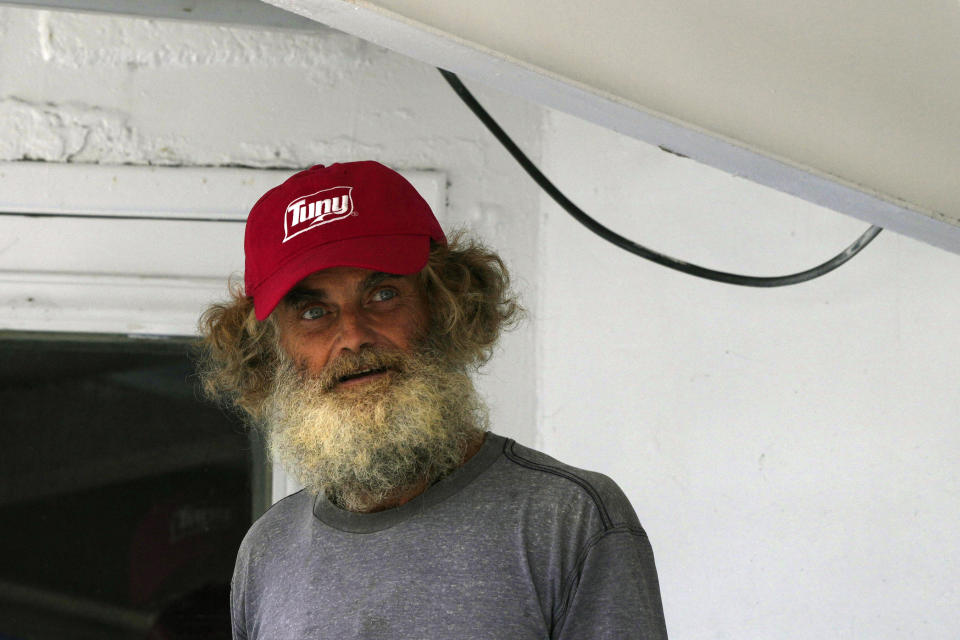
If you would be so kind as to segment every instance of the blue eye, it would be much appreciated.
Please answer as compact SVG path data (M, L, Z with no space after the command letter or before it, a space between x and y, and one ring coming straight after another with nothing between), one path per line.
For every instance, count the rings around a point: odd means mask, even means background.
M394 298L399 294L396 290L389 288L384 288L376 291L373 295L374 301L380 302L384 302Z
M310 307L301 312L301 319L310 320L314 320L318 319L327 314L327 312L324 308L320 307Z

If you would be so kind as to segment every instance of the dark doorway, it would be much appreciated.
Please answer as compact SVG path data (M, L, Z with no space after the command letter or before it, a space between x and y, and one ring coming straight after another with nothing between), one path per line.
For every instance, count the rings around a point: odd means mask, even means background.
M0 639L229 638L228 591L236 549L253 519L266 505L268 491L264 458L259 441L233 417L200 399L187 340L166 339L148 340L116 336L0 334Z

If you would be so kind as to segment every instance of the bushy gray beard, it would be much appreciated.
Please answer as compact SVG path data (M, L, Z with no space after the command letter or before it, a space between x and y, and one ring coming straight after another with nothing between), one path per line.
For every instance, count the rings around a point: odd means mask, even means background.
M369 511L403 490L431 484L462 465L468 449L480 439L487 428L487 411L467 374L444 365L441 358L423 354L412 355L373 348L341 356L327 366L319 376L311 377L300 371L288 360L280 364L268 401L267 434L271 456L312 493L324 492L337 506L353 511ZM351 386L339 386L338 381L345 375L370 369L387 369L385 376Z

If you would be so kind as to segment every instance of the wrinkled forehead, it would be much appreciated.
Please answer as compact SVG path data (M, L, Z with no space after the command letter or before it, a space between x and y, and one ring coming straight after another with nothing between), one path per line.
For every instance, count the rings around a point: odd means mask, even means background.
M393 283L409 287L412 292L419 292L419 274L397 274L356 267L332 267L314 272L297 282L284 297L284 301L288 304L299 302L304 298L316 299L333 298L340 296L360 295L384 283Z

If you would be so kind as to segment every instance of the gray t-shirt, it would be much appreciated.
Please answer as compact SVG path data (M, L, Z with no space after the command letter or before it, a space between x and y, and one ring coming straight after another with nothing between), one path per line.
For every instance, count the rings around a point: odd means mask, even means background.
M303 491L281 500L253 525L240 547L232 585L233 637L239 640L457 639L564 640L663 639L667 637L651 545L627 498L607 476L574 468L489 432L481 449L464 466L403 506L370 514L350 513Z

